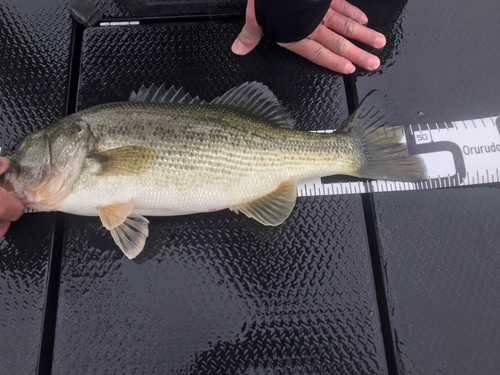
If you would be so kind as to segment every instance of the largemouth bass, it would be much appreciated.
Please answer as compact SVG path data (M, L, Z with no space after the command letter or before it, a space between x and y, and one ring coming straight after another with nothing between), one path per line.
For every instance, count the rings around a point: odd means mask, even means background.
M425 179L425 169L420 158L408 155L407 147L399 143L402 137L400 126L387 130L385 116L364 104L333 134L318 134L289 129L290 121L277 99L266 86L252 81L237 87L209 103L192 97L181 90L152 86L133 93L129 102L104 104L78 112L24 138L15 152L10 156L11 168L4 176L4 187L28 206L39 211L60 211L78 215L99 216L104 227L109 230L116 243L128 258L134 258L142 251L148 234L148 220L142 216L160 216L181 215L230 209L242 213L266 225L279 225L289 216L296 202L297 181L316 176L343 174L367 178L411 181Z

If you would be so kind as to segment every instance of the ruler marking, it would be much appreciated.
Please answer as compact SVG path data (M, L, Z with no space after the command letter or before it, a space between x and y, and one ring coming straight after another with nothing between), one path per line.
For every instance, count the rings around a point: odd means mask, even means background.
M318 185L318 179L303 182L298 185L297 192L298 196L311 197L309 196L348 194L373 193L392 191L398 192L402 191L421 190L500 182L500 160L495 158L496 154L489 148L493 141L496 151L500 151L498 144L500 143L500 117L496 116L462 121L452 121L437 123L401 125L402 136L401 143L408 139L408 147L412 154L431 154L424 159L431 174L425 181L416 182L373 180L334 182ZM438 147L439 142L453 144L466 167L465 176L458 171L452 176L435 175L436 172L452 166L458 168L449 158L441 158L440 153L449 150ZM437 138L434 145L435 130L440 133L441 126L445 127L447 131ZM426 134L426 142L417 143L416 137ZM332 133L328 130L321 130L316 133ZM460 134L449 132L450 128L455 129ZM393 137L396 133L396 128L392 127ZM387 137L390 130L385 128L385 134ZM453 152L453 161L458 160ZM488 130L481 131L481 125ZM495 130L486 128L493 126ZM476 145L485 144L483 152L483 146ZM474 130L470 125L472 121ZM490 168L492 171L490 179ZM419 148L425 145L425 148Z

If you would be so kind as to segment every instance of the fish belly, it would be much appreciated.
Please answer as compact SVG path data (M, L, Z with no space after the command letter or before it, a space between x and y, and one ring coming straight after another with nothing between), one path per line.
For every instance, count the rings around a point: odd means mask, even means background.
M127 202L132 199L134 203L133 213L149 216L171 216L207 212L212 212L234 207L266 195L275 190L281 183L289 178L284 172L271 167L264 173L256 173L247 168L232 168L232 173L224 173L220 171L211 171L206 168L196 169L185 165L183 174L176 170L162 170L159 166L137 176L101 176L84 173L76 183L72 193L65 200L58 211L87 216L99 216L99 208L110 204Z

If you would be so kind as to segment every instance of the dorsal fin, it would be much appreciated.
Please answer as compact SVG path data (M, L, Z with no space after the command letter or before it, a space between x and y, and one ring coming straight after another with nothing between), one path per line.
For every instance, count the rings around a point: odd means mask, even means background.
M278 126L292 128L295 124L283 108L276 97L268 87L261 83L257 82L246 82L239 86L231 89L221 96L208 103L198 97L193 97L181 88L177 90L172 86L168 91L163 83L159 88L153 84L148 88L143 85L137 92L132 92L128 101L168 103L195 104L199 105L208 104L227 108L240 111L269 122Z
M190 94L186 92L181 88L177 90L174 86L167 90L165 84L163 84L158 88L154 83L148 88L143 85L136 94L135 90L130 94L129 101L147 102L168 103L193 104L206 104L205 100L201 100L198 96L193 98Z
M231 89L223 95L210 102L209 104L238 110L270 122L279 126L292 128L294 124L292 120L283 108L276 97L268 87L261 83L257 82L246 82L241 85Z

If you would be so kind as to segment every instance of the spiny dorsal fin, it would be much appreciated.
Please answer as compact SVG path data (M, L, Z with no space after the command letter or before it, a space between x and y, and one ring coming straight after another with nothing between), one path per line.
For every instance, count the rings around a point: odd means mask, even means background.
M251 202L234 207L229 208L236 213L241 212L250 217L265 225L272 226L276 226L282 223L290 214L295 206L297 193L297 184L295 180L290 180L283 183L274 191L266 195Z
M293 128L294 123L283 108L276 97L268 87L261 83L257 82L247 82L239 86L231 89L223 95L208 103L198 97L193 97L181 88L177 90L173 86L167 90L164 84L158 88L154 83L148 88L143 85L137 92L132 92L128 101L168 103L193 104L201 105L206 104L215 105L240 111L267 121L281 127Z
M398 111L390 100L378 90L373 90L368 93L358 107L336 131L341 132L359 134L365 133L369 129L375 129L384 126L401 125L400 115Z
M233 109L238 110L270 122L278 126L292 128L294 125L292 120L285 111L276 97L268 87L261 83L257 82L246 82L241 85L231 89L223 95L210 102L210 104Z
M94 159L99 163L100 167L98 175L133 175L141 173L149 167L156 157L156 152L153 148L138 146L125 146L122 147L105 151L88 156L88 158Z
M158 88L154 83L148 88L143 85L136 94L135 90L130 94L129 101L146 102L169 103L192 104L205 104L206 102L198 97L193 97L181 88L177 90L174 86L167 90L165 84L163 84Z

